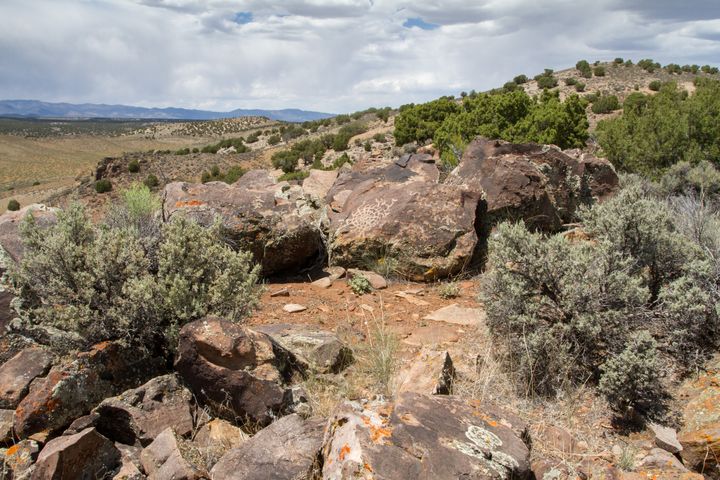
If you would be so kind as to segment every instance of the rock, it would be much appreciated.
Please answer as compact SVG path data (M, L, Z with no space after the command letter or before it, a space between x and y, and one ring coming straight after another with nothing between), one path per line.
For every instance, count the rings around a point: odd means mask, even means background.
M0 444L5 444L10 443L13 439L13 424L14 410L8 410L0 409Z
M567 466L560 461L556 461L549 459L539 459L532 462L531 469L535 480L574 480L575 477L570 475Z
M482 191L487 204L487 215L485 220L491 224L507 220L515 221L522 219L529 228L552 232L558 231L563 224L572 221L574 213L578 206L592 201L593 197L604 198L612 194L618 187L618 178L611 164L605 160L586 155L572 156L564 153L555 147L532 144L515 144L478 137L466 148L459 166L449 176L445 183L456 185L465 185L475 191Z
M303 370L308 370L318 373L338 373L351 363L353 359L352 352L336 335L330 332L303 325L277 324L254 326L254 330L268 335L272 341L278 344L294 356L294 360L300 363Z
M45 375L50 367L52 362L52 355L45 349L38 347L30 347L22 350L0 367L0 408L15 408L28 392L30 384L35 378Z
M201 427L193 441L198 448L205 449L213 449L221 452L218 458L228 450L240 447L251 437L239 428L224 420L220 419L214 419Z
M328 192L335 182L338 176L338 170L327 170L329 171L315 169L311 169L307 178L303 181L302 186L303 192L307 195L309 195L312 199L323 202Z
M576 441L572 434L564 428L554 425L550 425L540 429L538 442L540 442L544 445L545 449L550 450L559 455L567 455L576 452Z
M170 427L179 435L186 436L193 430L192 394L178 382L176 375L169 374L152 379L140 387L126 391L116 397L105 399L92 412L97 415L94 423L98 431L110 439L128 445L138 445L145 446L152 442L158 434Z
M649 455L642 459L638 466L643 469L662 470L666 471L669 470L676 470L680 472L688 472L688 469L672 454L666 450L661 448L655 448L651 450Z
M394 271L407 278L418 281L428 281L456 274L471 263L478 240L475 228L476 223L482 215L480 192L473 192L461 187L420 181L395 184L372 183L351 193L345 202L341 212L330 215L330 257L334 264L346 267L362 267L373 255L377 261L392 262Z
M69 436L62 436L48 442L39 454L32 476L33 479L65 479L92 480L103 477L115 470L121 464L121 454L111 441L100 434L93 428L89 428L77 434Z
M346 275L346 271L343 267L335 266L331 266L333 267L328 267L323 270L328 276L331 280L333 282L338 279L342 278Z
M298 313L306 310L307 308L306 306L298 304L287 304L283 306L283 310L288 313Z
M119 469L113 478L113 480L143 480L147 477L141 472L140 454L142 449L138 447L130 446L115 442L115 446L120 451L121 457L121 464Z
M425 316L424 319L449 323L458 325L469 326L477 326L484 320L485 315L482 309L476 308L469 308L461 307L457 304L452 304L441 308Z
M270 297L286 297L290 296L290 292L287 288L283 288L281 289L270 293Z
M453 385L456 375L455 369L451 358L448 352L439 352L428 348L424 348L410 361L410 365L399 372L394 383L397 387L397 392L413 392L430 395L440 394L449 395L453 393Z
M283 190L283 184L278 184L269 172L262 170L251 170L230 186L222 182L211 182L206 184L170 183L165 188L164 210L169 219L178 214L184 214L204 225L211 226L216 216L220 217L233 243L238 248L252 252L257 262L261 264L264 276L286 271L296 270L313 262L321 251L322 241L318 225L319 212L313 203L306 201L300 188Z
M317 466L318 454L322 443L324 422L316 419L303 420L300 416L293 414L282 418L262 430L238 448L229 451L211 470L212 480L262 480L268 478L271 471L273 480L290 480L311 478L311 474Z
M695 379L689 380L681 387L678 396L686 401L683 413L683 426L678 435L678 440L682 447L680 454L685 466L695 471L703 473L710 478L720 477L720 402L720 356L716 356L706 367L706 372Z
M292 374L288 360L291 355L274 344L266 334L253 331L237 324L214 317L209 317L185 325L180 331L178 353L175 365L176 370L200 401L206 403L219 416L231 419L239 418L260 425L266 425L284 411L291 400L291 392L282 384Z
M15 411L14 428L17 435L21 438L25 438L35 433L42 432L54 433L62 430L74 420L87 413L103 399L115 395L125 389L136 385L158 370L162 364L162 360L139 355L137 349L124 346L118 342L104 342L94 346L91 350L77 354L74 361L53 367L45 378L38 379L31 385L29 393L19 404Z
M149 479L160 480L195 480L203 477L202 472L184 458L179 447L178 439L170 427L158 435L152 443L142 450L140 456L140 460L143 468Z
M653 432L655 444L660 448L663 449L672 454L676 454L682 452L682 446L678 440L676 431L672 428L653 423L649 423L648 427Z
M351 279L356 276L361 276L366 278L370 284L372 288L376 290L383 289L387 288L387 281L380 275L374 272L364 270L352 269L347 270L348 278Z
M0 216L0 250L4 250L12 261L18 262L22 259L23 253L23 247L19 232L19 227L24 218L30 213L39 226L49 226L55 224L57 220L56 213L56 209L39 204L32 204L13 212L8 211ZM5 268L0 260L0 274L1 276Z
M27 479L40 450L38 443L32 440L23 440L11 446L5 451L4 458L4 467L13 475L6 478L13 479Z
M379 402L362 406L352 403L343 404L331 418L328 424L323 444L323 478L381 478L389 480L416 478L454 478L498 479L503 478L527 479L530 474L530 452L523 440L527 434L524 423L494 407L475 401L445 396L430 396L407 392L399 395L394 404Z
M321 277L310 284L314 286L321 289L326 289L332 286L333 282L331 278L329 277Z

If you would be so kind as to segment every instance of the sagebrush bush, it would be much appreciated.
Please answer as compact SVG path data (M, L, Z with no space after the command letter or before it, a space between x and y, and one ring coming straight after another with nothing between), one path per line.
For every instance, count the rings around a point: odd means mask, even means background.
M151 189L157 187L159 184L159 180L156 175L152 174L149 174L145 179L143 182L147 187Z
M662 378L662 366L659 360L655 339L646 331L640 331L630 339L626 348L617 355L612 357L601 366L603 373L599 383L599 390L606 398L610 406L621 419L633 422L641 421L645 419L660 419L665 412L667 393L663 387Z
M15 199L10 199L8 202L7 206L7 210L10 211L16 211L20 210L20 203Z
M59 213L56 225L40 228L29 214L20 226L25 253L21 262L9 269L10 288L20 300L21 317L29 335L44 338L42 333L54 329L64 334L53 336L52 346L60 349L83 348L99 341L121 339L144 348L174 349L175 334L182 324L212 313L238 322L256 305L259 268L253 265L250 253L236 252L224 243L220 223L208 229L181 217L161 226L151 241L157 248L148 250L146 241L135 226L119 224L93 225L81 206L73 205ZM123 210L131 216L148 214L145 200L140 206L132 201ZM138 186L126 199L145 195Z
M134 159L129 162L128 167L128 171L131 173L136 173L140 171L140 165L138 161L139 160Z
M659 80L654 80L649 83L648 88L653 91L659 91L662 85L662 82Z
M94 185L95 191L98 193L106 193L112 190L112 184L110 180L106 179L101 179L97 181L96 181Z
M600 114L604 114L609 113L616 110L620 108L620 104L618 98L614 95L603 95L593 102L591 109L593 113Z

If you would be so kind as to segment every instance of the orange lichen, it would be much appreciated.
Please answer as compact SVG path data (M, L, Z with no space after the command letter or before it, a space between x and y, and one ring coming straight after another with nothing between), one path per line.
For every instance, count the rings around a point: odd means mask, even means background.
M200 206L204 204L202 201L195 199L191 200L183 201L178 201L175 203L175 207L178 208L187 207Z
M373 470L371 466L372 465L369 465L366 461L364 464L364 467L367 471L372 472L373 472Z
M345 444L344 444L340 450L339 455L338 457L340 461L344 460L346 455L350 453L351 449L349 445L347 443Z
M10 447L6 450L6 456L11 456L15 454L19 449L20 448L18 444L17 444Z
M383 439L391 436L393 430L386 428L371 426L370 429L371 435L371 439L375 444L380 443Z

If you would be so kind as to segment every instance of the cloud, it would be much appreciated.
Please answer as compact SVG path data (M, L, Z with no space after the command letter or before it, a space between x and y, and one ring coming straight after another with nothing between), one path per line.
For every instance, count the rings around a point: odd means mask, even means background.
M480 91L498 86L521 72L531 76L545 68L561 69L573 66L578 59L654 58L662 63L720 63L720 1L696 0L680 3L668 0L546 0L541 3L534 0L428 0L421 2L403 0L188 0L3 0L0 4L0 52L0 91L4 98L35 98L50 101L95 102L216 109L295 107L337 112L422 101L471 89Z

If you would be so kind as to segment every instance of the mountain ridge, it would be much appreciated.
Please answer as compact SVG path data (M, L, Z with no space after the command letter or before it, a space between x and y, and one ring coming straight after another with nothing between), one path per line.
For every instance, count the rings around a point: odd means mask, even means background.
M83 119L92 118L162 120L212 120L228 118L251 116L260 116L279 121L296 122L311 121L335 116L335 114L297 109L237 109L227 112L169 107L160 108L156 107L142 107L117 104L101 104L87 103L77 104L61 102L45 102L37 100L20 99L22 100L0 100L0 116L35 118Z

